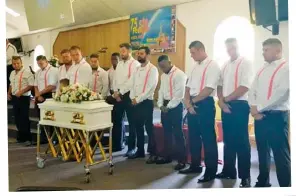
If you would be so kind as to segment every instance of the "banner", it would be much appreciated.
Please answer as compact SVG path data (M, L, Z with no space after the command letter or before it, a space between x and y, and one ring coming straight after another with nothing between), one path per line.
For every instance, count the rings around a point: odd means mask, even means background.
M152 53L172 52L176 52L176 6L170 6L168 7L161 8L157 10L147 11L142 13L134 14L130 16L130 42L132 46L133 50L137 50L141 46L149 46Z

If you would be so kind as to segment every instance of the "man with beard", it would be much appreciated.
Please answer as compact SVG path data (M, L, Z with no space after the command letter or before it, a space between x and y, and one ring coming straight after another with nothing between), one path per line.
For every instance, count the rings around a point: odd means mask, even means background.
M106 98L108 93L109 88L109 84L108 73L103 69L99 66L99 55L97 54L92 54L90 57L90 63L92 70L92 80L90 84L90 89L94 92L101 94L104 98Z
M280 187L291 187L291 164L289 138L289 113L290 109L289 104L289 95L290 91L289 86L289 64L282 56L282 45L281 41L275 38L271 38L264 41L262 45L263 49L263 57L266 62L256 75L252 86L250 90L249 104L251 107L251 113L255 120L255 135L259 161L259 173L258 180L255 187L271 187L269 176L270 170L270 149L271 147L274 157L277 177Z
M154 138L153 133L153 125L146 122L150 120L149 119L153 118L153 113L154 103L153 105L154 94L158 81L158 71L156 67L152 64L151 64L149 60L150 50L148 47L144 46L139 49L138 54L138 61L142 64L137 69L135 73L132 77L130 96L131 101L132 99L133 111L133 119L135 124L137 140L137 151L133 154L128 157L130 159L140 158L145 157L144 142L144 125L145 127L150 141ZM155 149L150 145L150 158L146 161L150 162L155 156Z
M71 53L70 55L70 50L68 49L63 49L60 54L61 54L62 60L62 64L59 68L59 72L58 79L59 82L58 86L60 86L60 81L64 79L68 79L70 78L71 70L72 68L73 70L72 62ZM60 87L56 88L59 89L59 88Z
M128 150L125 156L130 156L135 155L136 141L136 134L135 129L132 118L132 108L130 96L131 84L131 77L134 75L137 68L140 65L139 62L134 59L131 54L131 45L128 43L124 43L120 45L120 50L121 60L118 64L115 71L113 83L114 92L112 96L116 99L116 103L114 107L118 112L115 119L115 123L120 127L125 112L127 115L129 126L128 149Z

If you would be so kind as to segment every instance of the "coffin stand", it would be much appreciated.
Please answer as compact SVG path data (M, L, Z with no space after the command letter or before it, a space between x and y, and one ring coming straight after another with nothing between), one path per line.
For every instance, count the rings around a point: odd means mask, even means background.
M113 174L113 170L114 166L112 160L112 128L111 113L113 106L108 104L103 100L78 103L65 103L57 102L52 99L48 99L44 103L38 104L40 111L40 120L38 125L37 142L37 166L42 169L45 165L46 155L51 153L54 158L60 157L65 161L72 159L76 160L79 164L85 157L85 166L86 182L90 182L90 166L92 166L104 162L109 162L109 175ZM105 131L109 131L109 156L106 156L105 152L101 143L101 140ZM48 146L45 152L41 152L40 137L41 127L44 131L48 141ZM97 149L99 149L102 156L102 160L94 160L94 156ZM95 144L90 143L95 139ZM56 143L53 141L55 140L59 141Z

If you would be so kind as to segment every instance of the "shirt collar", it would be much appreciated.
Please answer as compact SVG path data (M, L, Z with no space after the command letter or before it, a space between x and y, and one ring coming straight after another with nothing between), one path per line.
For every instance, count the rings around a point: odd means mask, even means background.
M83 64L86 62L84 58L82 58L79 63L75 63L74 61L74 65Z
M266 62L265 65L268 66L270 65L271 66L279 65L280 64L286 60L284 58L280 58L282 59L279 59L270 63Z
M196 62L196 65L203 65L207 64L207 62L211 59L208 57L205 59L201 62L202 63Z
M167 75L171 74L174 70L175 71L176 68L174 64L171 69Z

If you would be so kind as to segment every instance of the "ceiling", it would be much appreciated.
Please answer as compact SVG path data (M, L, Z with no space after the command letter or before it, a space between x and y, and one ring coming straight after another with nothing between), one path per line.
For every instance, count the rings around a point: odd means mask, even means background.
M75 19L75 23L67 26L72 26L85 24L115 18L126 16L148 10L151 10L166 6L172 5L176 5L191 2L197 0L74 0L72 5ZM29 31L26 16L24 5L24 0L6 0L6 5L11 9L20 14L20 16L16 17L6 13L6 32L8 38L17 37L26 34L35 33Z

